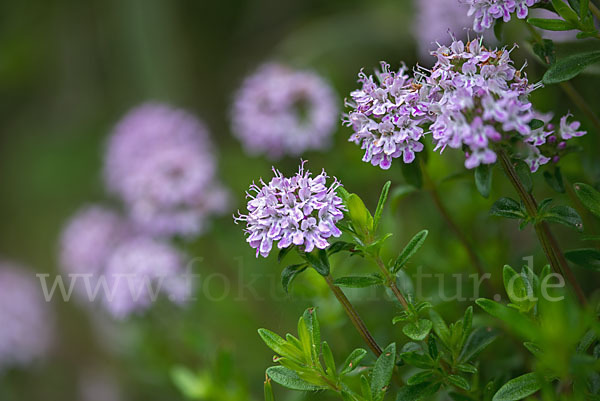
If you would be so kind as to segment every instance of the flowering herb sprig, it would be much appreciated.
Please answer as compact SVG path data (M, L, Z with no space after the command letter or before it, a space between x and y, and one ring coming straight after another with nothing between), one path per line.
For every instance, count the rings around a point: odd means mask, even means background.
M409 77L405 65L397 72L390 71L389 64L383 63L375 78L359 72L360 89L351 93L352 100L346 103L352 108L343 121L354 130L349 140L361 145L365 152L363 160L385 169L390 168L392 159L402 157L404 163L413 163L416 153L423 150L422 138L431 136L436 149L441 152L447 148L464 149L466 158L465 166L471 169L483 164L494 164L497 159L496 149L503 146L515 147L533 171L552 160L557 161L566 149L565 140L585 134L579 129L579 122L567 122L568 116L563 117L556 136L550 136L554 131L550 122L536 119L537 114L527 96L542 85L529 83L523 68L517 70L510 56L512 49L487 49L480 38L466 43L455 39L450 47L440 46L431 53L438 60L431 70L417 66L413 77Z
M309 253L315 248L325 249L331 244L327 241L331 237L340 237L341 231L335 224L343 218L344 205L335 190L342 185L335 177L332 183L327 186L327 175L325 171L313 177L311 172L304 169L303 161L298 172L290 178L285 177L280 171L273 168L274 177L267 183L260 179L260 185L252 184L247 194L249 200L247 206L248 214L240 214L234 218L235 222L245 222L246 226L247 241L256 251L256 256L268 257L275 242L280 250L294 245L301 247L303 251Z
M507 22L511 20L511 16L515 13L518 19L524 19L528 16L529 8L540 2L540 0L466 0L465 3L469 5L468 15L474 17L473 28L476 32L481 32L492 27L496 20L502 19L502 21Z

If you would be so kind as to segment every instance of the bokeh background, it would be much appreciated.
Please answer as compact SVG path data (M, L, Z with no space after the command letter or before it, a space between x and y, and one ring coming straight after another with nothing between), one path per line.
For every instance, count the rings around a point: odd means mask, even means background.
M72 302L55 301L51 304L57 315L57 333L50 355L29 367L0 372L0 400L70 400L97 401L186 399L171 378L179 366L198 373L205 384L222 390L205 399L230 400L261 400L265 368L270 366L272 355L255 332L261 326L280 333L295 332L296 319L307 306L319 306L325 337L340 360L361 341L319 278L309 272L297 279L289 296L281 290L276 256L257 260L230 216L244 205L244 193L252 180L270 176L273 163L286 174L296 171L300 158L288 157L274 162L264 157L246 155L231 133L230 108L235 92L245 77L265 61L276 60L296 67L314 69L332 83L340 103L356 85L356 74L363 66L369 71L385 59L396 68L400 62L432 64L423 49L423 32L439 28L443 22L416 16L416 4L407 0L232 0L222 1L160 0L47 1L43 2L0 1L0 257L22 263L38 273L58 274L58 239L66 220L85 203L98 202L119 205L105 193L101 173L105 142L113 126L129 109L147 100L159 101L187 109L206 122L218 151L219 175L233 195L231 212L213 222L212 229L195 240L177 244L192 258L202 258L193 268L201 277L194 301L183 307L161 302L144 314L121 322ZM393 195L384 218L384 229L395 233L384 252L391 258L419 229L430 229L428 241L409 270L446 274L474 272L466 253L438 213L426 190L407 193L398 162L387 172L361 162L362 150L347 141L351 131L340 124L329 150L303 154L314 172L324 168L374 207L384 182L391 179ZM461 152L450 152L429 158L428 167L450 212L470 238L496 284L503 264L522 265L522 258L532 255L536 269L546 263L530 229L519 231L516 223L487 216L490 205L501 195L515 196L497 168L491 198L483 199L474 189L472 172L465 172ZM599 137L590 124L557 87L547 87L533 94L534 104L543 111L554 110L558 114L571 110L591 133L579 140L582 150L560 161L566 178L596 184L600 182ZM381 343L407 341L400 330L390 325L395 307L382 292L347 291ZM539 81L544 70L524 40L527 35L519 21L513 21L505 28L505 43L521 42L513 54L519 63L528 58L530 80ZM600 80L592 73L578 77L573 83L595 110L599 109L597 90ZM334 275L371 271L364 261L334 259ZM536 196L568 204L568 197L552 192L539 173L535 178ZM469 304L434 299L446 316L458 318ZM520 364L522 357L511 352L494 367L500 371ZM572 231L558 227L554 228L565 247L578 245ZM587 42L557 45L559 55L588 46ZM309 399L306 394L278 391L279 400ZM598 286L593 277L577 271L588 291ZM326 395L318 394L311 399L326 399ZM437 295L434 281L429 290ZM449 289L457 282L446 280Z

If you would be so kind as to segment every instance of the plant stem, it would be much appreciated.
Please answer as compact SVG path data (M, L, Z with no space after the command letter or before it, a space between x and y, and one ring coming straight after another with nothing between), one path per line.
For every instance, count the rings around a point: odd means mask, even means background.
M589 4L589 8L594 16L599 20L600 20L600 9L598 9L598 7L590 1Z
M507 176L519 195L526 208L527 212L535 221L534 225L537 236L547 258L555 272L562 274L572 286L575 292L577 297L582 305L586 305L586 299L584 294L561 251L557 242L546 223L542 221L537 221L537 203L534 197L525 188L521 182L515 169L508 156L503 149L497 149L497 153L499 157L501 164Z
M468 257L475 268L477 273L481 278L486 274L482 264L473 247L467 237L453 219L450 213L446 208L439 194L436 184L427 172L425 164L421 158L420 160L422 173L427 187L434 203L440 213L448 226L463 246L467 253ZM488 280L484 280L486 288L489 294L494 294L492 286Z
M570 82L566 81L558 84L571 100L590 120L593 124L598 133L600 133L600 119L593 110ZM538 44L543 44L543 37L529 23L525 23L533 38ZM551 64L549 57L545 57L544 62L547 67ZM600 12L597 8L590 3L590 10L593 6L596 12Z
M378 357L382 354L382 350L376 342L359 315L341 289L333 283L333 277L330 275L324 277L325 280L329 287L344 309L353 324L360 335L367 344L373 353Z
M396 297L403 307L405 311L408 311L409 309L408 303L403 295L397 286L396 281L392 276L386 267L383 261L378 254L375 259L377 265L380 269L385 279L385 283L390 289Z

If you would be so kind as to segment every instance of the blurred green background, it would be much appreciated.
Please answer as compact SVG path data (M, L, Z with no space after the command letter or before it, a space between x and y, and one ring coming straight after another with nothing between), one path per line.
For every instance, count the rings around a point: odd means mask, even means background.
M84 204L94 202L118 203L106 197L101 178L104 143L114 123L132 107L147 100L157 100L190 110L208 124L219 153L220 176L234 195L235 209L244 207L244 192L252 180L270 175L271 160L248 157L230 133L229 108L235 91L245 76L266 60L278 60L297 67L315 69L333 83L340 101L356 86L356 74L363 66L369 71L385 59L396 68L401 60L412 66L418 61L411 0L265 0L245 1L121 0L85 1L59 0L43 2L0 1L0 256L21 262L40 272L57 274L58 237L66 219ZM362 343L319 278L309 274L300 277L287 297L279 284L280 269L274 256L258 261L229 214L216 221L211 231L183 247L191 257L204 258L193 267L203 277L196 301L183 308L161 303L142 317L118 323L99 313L91 313L75 303L54 302L59 324L56 346L48 359L27 370L11 370L0 375L0 400L83 400L84 388L99 387L91 401L184 399L169 376L175 366L210 372L208 381L233 391L235 384L219 382L219 371L231 365L241 391L221 400L261 399L264 371L273 357L255 332L261 326L282 333L295 330L296 319L307 306L319 305L324 334L339 359ZM497 197L514 194L497 168L491 198L483 199L474 188L471 172L464 172L462 154L448 151L442 156L429 157L428 171L439 184L443 201L474 244L486 268L499 284L501 267L505 262L517 267L531 254L538 269L546 262L530 229L518 232L517 223L489 218L487 211ZM384 228L395 233L386 250L389 258L418 230L430 229L427 245L415 260L429 273L473 273L466 253L440 216L426 192L418 192L406 197L394 196L385 216ZM387 172L361 162L362 150L347 141L349 129L340 126L329 151L303 155L314 172L324 168L374 207L384 181L392 179L393 189L405 185L397 162ZM591 132L580 140L583 151L560 162L567 178L594 184L600 183L599 136L557 87L540 89L533 97L534 104L543 111L573 112ZM406 340L399 328L390 328L395 307L383 293L348 292L381 344ZM598 111L598 77L585 74L573 83ZM539 80L543 70L525 45L513 53L519 63L528 57L530 80ZM334 274L371 270L362 260L334 259ZM538 173L535 180L537 198L555 197L557 202L568 203L566 196L554 194ZM469 303L438 302L449 320L460 316ZM507 26L506 41L523 40L525 33L517 20ZM555 230L565 247L578 245L574 234L557 226ZM285 174L295 172L299 160L295 157L274 162ZM520 357L510 353L495 369L518 366ZM589 291L597 286L593 276L577 272ZM303 393L277 392L282 400L304 399ZM561 45L558 52L569 52L573 46ZM321 393L311 399L327 399Z

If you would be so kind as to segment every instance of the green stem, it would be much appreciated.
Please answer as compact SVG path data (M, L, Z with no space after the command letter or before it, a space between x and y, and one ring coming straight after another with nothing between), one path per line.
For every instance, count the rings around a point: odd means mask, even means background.
M386 267L381 257L377 255L375 258L376 263L382 273L384 277L386 286L389 288L403 307L405 311L408 311L409 309L408 303L403 295L397 286L396 282Z
M589 4L589 8L594 16L596 17L596 19L600 20L600 9L598 9L598 7L590 1Z
M586 299L584 294L561 251L557 242L546 223L542 221L537 221L537 203L533 195L528 192L523 185L515 169L508 156L503 149L497 149L497 153L504 171L524 204L528 214L536 221L534 224L536 234L546 256L554 271L563 275L572 286L581 304L586 305Z
M369 331L358 313L340 288L333 283L333 279L331 275L323 277L337 299L343 308L358 332L374 354L378 357L382 354L382 350L377 343Z
M463 246L466 251L471 263L475 268L478 275L482 277L486 274L482 263L465 233L464 233L453 219L450 213L445 206L440 196L436 185L433 179L429 176L424 161L420 158L422 173L427 187L434 203L436 207L448 226ZM486 288L489 294L494 294L492 286L488 280L484 280Z

